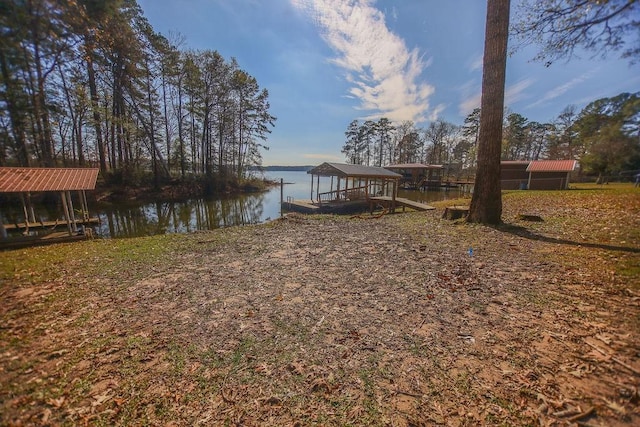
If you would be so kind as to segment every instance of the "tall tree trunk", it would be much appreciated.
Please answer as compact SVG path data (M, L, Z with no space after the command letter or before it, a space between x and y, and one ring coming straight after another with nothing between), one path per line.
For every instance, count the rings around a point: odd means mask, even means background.
M72 94L67 85L65 75L61 67L58 63L58 69L68 110L68 113L72 122L72 130L73 160L75 165L76 157L76 151L75 147L77 146L77 151L78 155L77 160L80 167L84 166L84 154L82 136L81 128L82 124L78 117L77 111L74 108L72 101ZM64 157L64 151L63 153L63 159Z
M93 121L96 137L96 142L99 160L99 166L100 170L103 175L107 172L107 167L105 147L102 132L101 120L99 108L99 101L97 91L95 76L95 71L93 65L93 48L92 36L87 36L87 44L85 45L87 73L90 93L92 114Z
M178 83L178 109L177 113L178 123L178 134L180 154L180 161L181 177L184 178L185 176L185 168L186 168L184 144L183 125L182 100L182 84L181 79Z
M43 164L50 167L54 166L54 153L52 135L48 109L46 105L45 86L45 75L43 71L41 54L39 44L36 42L37 36L36 30L34 30L34 40L33 47L34 61L36 72L37 91L34 97L35 100L34 107L36 118L41 127L41 134L39 135L41 147Z
M167 98L166 94L167 88L165 71L163 68L161 79L163 97L163 103L164 123L165 127L166 147L166 152L167 166L170 171L171 169L171 144L172 146L171 136L168 113Z
M474 189L467 221L488 224L499 224L501 220L502 206L500 180L500 159L503 119L507 45L508 35L510 0L488 0L487 7L481 105L480 128L478 151L478 166L474 185Z
M10 72L4 52L0 49L0 70L5 86L5 95L6 109L8 109L12 132L15 145L16 156L20 165L28 168L30 161L27 146L25 125L24 120L25 115L23 111L20 111L20 104L18 96L19 92L13 77Z

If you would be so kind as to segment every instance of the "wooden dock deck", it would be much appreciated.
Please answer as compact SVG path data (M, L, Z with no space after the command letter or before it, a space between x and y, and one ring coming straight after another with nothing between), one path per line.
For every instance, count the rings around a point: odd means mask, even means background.
M397 206L408 207L416 210L423 211L435 210L436 208L427 204L415 201L410 200L405 198L397 197L395 200ZM387 203L391 203L393 199L389 196L377 196L375 197L371 197L370 200L375 201L381 201Z
M377 196L366 199L347 201L324 202L320 204L314 203L310 200L288 200L282 202L282 208L286 210L309 214L328 213L352 213L358 211L372 210L376 203L380 204L388 208L392 202L391 196ZM409 208L420 211L428 211L436 209L435 207L419 202L400 197L395 199L396 207Z
M28 229L51 228L58 227L62 228L67 226L66 220L61 219L54 221L43 221L31 222L27 225L26 223L22 222L23 223L4 224L5 230L23 230ZM76 223L81 225L96 224L100 223L100 219L97 217L92 217L85 220L83 219L76 219Z
M309 214L317 213L321 213L320 205L313 204L311 200L288 200L282 202L282 208L292 211L303 213L311 213Z

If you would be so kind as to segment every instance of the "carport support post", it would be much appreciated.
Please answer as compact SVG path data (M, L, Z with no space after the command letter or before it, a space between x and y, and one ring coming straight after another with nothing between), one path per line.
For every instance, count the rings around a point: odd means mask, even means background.
M313 204L313 192L314 180L314 176L315 175L311 174L311 186L310 199Z

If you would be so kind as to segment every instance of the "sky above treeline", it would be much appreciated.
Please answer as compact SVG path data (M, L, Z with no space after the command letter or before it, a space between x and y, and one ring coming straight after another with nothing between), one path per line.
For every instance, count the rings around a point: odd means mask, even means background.
M460 126L468 114L480 104L486 1L479 0L137 0L151 25L170 40L183 39L181 49L216 50L226 58L236 58L241 68L256 78L261 88L268 89L272 115L278 118L266 144L270 149L263 153L263 165L314 165L326 161L345 162L341 150L350 121L386 117L395 122L411 120L419 127L426 127L431 120L442 119ZM614 53L603 59L585 53L568 61L560 61L548 67L532 61L538 47L532 46L514 52L507 60L506 104L510 111L519 113L531 121L552 122L568 104L581 109L592 100L640 90L640 65L631 65ZM518 0L512 0L513 21Z

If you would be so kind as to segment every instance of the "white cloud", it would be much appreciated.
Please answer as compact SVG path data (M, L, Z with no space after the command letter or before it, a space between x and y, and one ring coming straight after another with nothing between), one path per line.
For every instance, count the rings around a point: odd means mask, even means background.
M533 103L527 106L527 108L530 108L542 105L562 95L568 91L575 86L580 84L585 81L593 77L596 73L597 69L593 69L586 72L581 75L574 78L569 81L546 92L540 99Z
M521 80L505 89L505 106L509 106L517 102L525 97L524 91L533 84L535 80L530 78Z
M464 116L466 116L472 112L474 108L479 108L481 104L481 90L477 89L475 93L471 93L471 82L468 82L461 87L464 98L459 105L459 113ZM535 82L533 79L523 79L512 85L505 88L505 106L508 106L522 99L525 95L524 91Z
M369 118L385 116L393 121L411 120L418 123L433 115L430 109L428 98L434 93L434 87L419 80L421 73L428 66L417 49L409 50L403 40L387 28L384 14L373 6L373 0L291 0L292 4L307 13L321 29L323 38L338 55L331 61L347 72L345 78L352 86L348 93L360 101L360 109L370 112Z
M482 71L483 65L483 54L480 54L467 63L467 67L469 72L480 71Z
M463 99L459 106L459 111L460 115L467 117L474 109L480 107L481 99L481 92L478 92L473 95L467 97Z

